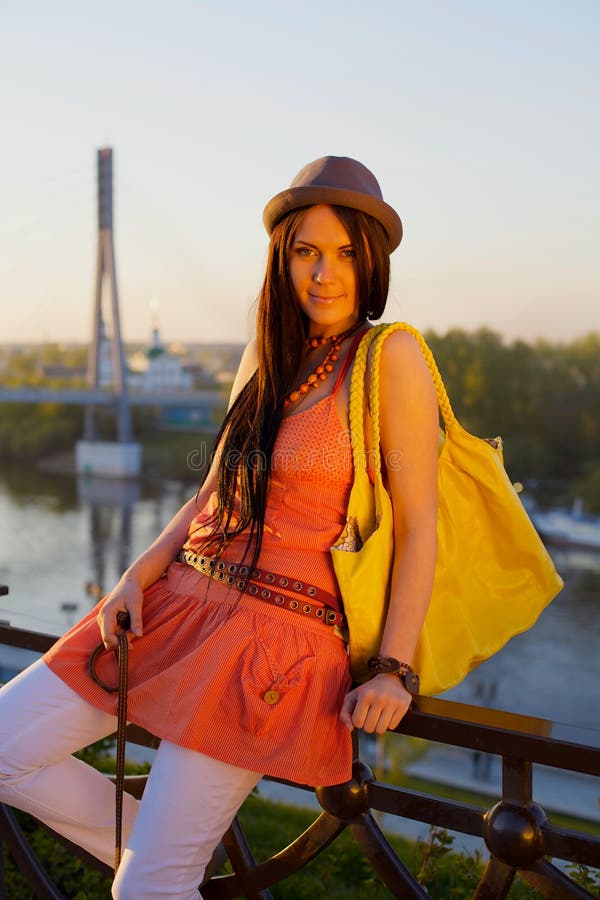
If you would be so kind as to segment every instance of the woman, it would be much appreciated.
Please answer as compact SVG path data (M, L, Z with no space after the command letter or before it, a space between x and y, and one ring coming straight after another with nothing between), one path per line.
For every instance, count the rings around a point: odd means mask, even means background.
M41 660L3 689L0 704L2 800L32 813L106 862L112 859L114 789L107 779L68 754L115 730L115 698L94 684L87 671L90 654L100 638L108 649L117 646L117 613L130 613L129 718L162 738L141 805L125 795L123 825L126 847L113 889L113 897L194 897L211 854L243 800L264 773L317 786L347 781L351 773L351 729L380 733L397 726L411 701L402 679L382 672L352 691L343 632L343 612L328 550L341 531L353 475L347 416L350 367L359 339L384 310L388 290L389 255L403 236L399 216L385 203L373 174L354 159L326 157L306 166L287 189L268 202L263 218L271 239L267 269L258 304L257 335L244 352L211 468L197 496L184 505L154 544L128 569L110 595ZM390 607L379 655L410 664L427 607L434 571L438 413L434 389L420 350L410 335L398 332L389 337L382 352L380 394L381 450L394 510L395 548ZM115 682L114 655L106 652L97 663L100 677Z

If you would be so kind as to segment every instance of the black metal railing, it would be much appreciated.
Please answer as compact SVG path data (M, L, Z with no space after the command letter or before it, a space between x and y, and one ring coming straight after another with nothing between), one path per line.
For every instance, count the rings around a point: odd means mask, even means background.
M235 897L270 898L269 887L301 869L348 828L379 877L396 898L425 898L429 896L401 861L372 816L375 810L484 839L490 857L472 900L499 900L507 895L517 873L546 898L589 898L593 896L548 859L552 858L592 867L600 867L600 836L554 825L534 796L532 766L537 763L571 772L600 775L600 730L578 728L546 720L421 696L396 730L402 734L500 756L502 760L502 790L497 802L489 809L380 782L361 759L357 740L352 780L347 783L314 791L323 810L305 832L267 861L256 862L237 818L222 840L235 873L211 877L201 888L206 900ZM40 898L61 898L22 834L10 809L0 805L0 834L21 871ZM0 643L43 653L55 639L51 636L0 625ZM130 725L128 739L146 746L156 746L156 739L139 728ZM128 779L128 790L141 797L145 778ZM74 847L73 851L90 862L90 858Z

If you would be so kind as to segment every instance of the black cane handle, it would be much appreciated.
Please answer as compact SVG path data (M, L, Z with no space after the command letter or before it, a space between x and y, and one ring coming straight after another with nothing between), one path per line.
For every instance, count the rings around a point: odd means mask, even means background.
M117 614L116 620L118 625L125 631L130 630L131 625L129 612L125 610L120 610Z
M107 692L111 693L115 693L119 691L119 685L111 686L106 684L98 675L96 671L96 662L101 653L107 649L103 643L99 643L92 653L90 658L88 667L90 676L94 682ZM117 613L116 620L119 627L124 631L130 630L130 615L126 610L122 610ZM121 638L126 636L120 634L118 636L121 643ZM116 648L114 653L119 653Z

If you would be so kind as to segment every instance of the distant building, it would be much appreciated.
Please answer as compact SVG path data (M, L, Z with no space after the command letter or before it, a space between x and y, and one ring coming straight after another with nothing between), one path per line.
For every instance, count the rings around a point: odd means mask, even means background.
M218 431L221 415L216 414L214 408L205 404L200 403L195 407L165 407L161 410L158 425L159 430L172 431L205 431L212 433Z
M190 391L194 388L193 376L182 363L180 357L169 352L160 339L158 327L153 328L151 345L144 351L139 351L128 360L129 366L127 377L128 388L132 391L140 391L146 393L154 393Z
M197 388L209 388L215 386L215 379L198 364L182 362L180 355L169 351L161 341L158 326L153 327L151 343L145 350L139 350L128 359L129 367L127 377L128 389L133 393L179 394L186 393ZM213 405L200 402L195 407L181 406L167 406L160 409L156 426L163 430L215 431L219 423Z

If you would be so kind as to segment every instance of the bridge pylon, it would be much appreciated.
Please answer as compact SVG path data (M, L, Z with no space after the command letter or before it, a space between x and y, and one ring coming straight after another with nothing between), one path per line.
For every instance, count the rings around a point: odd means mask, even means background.
M102 371L103 355L102 351L105 338L103 307L103 288L108 283L110 287L110 306L111 382L117 426L117 442L98 441L96 411L93 404L86 405L84 419L84 439L77 444L76 450L78 471L91 474L126 476L139 474L141 465L141 446L132 441L131 414L127 396L126 365L121 333L113 232L113 148L105 147L97 151L98 179L98 240L92 335L88 358L87 384L90 390L98 390L105 387L106 372Z

